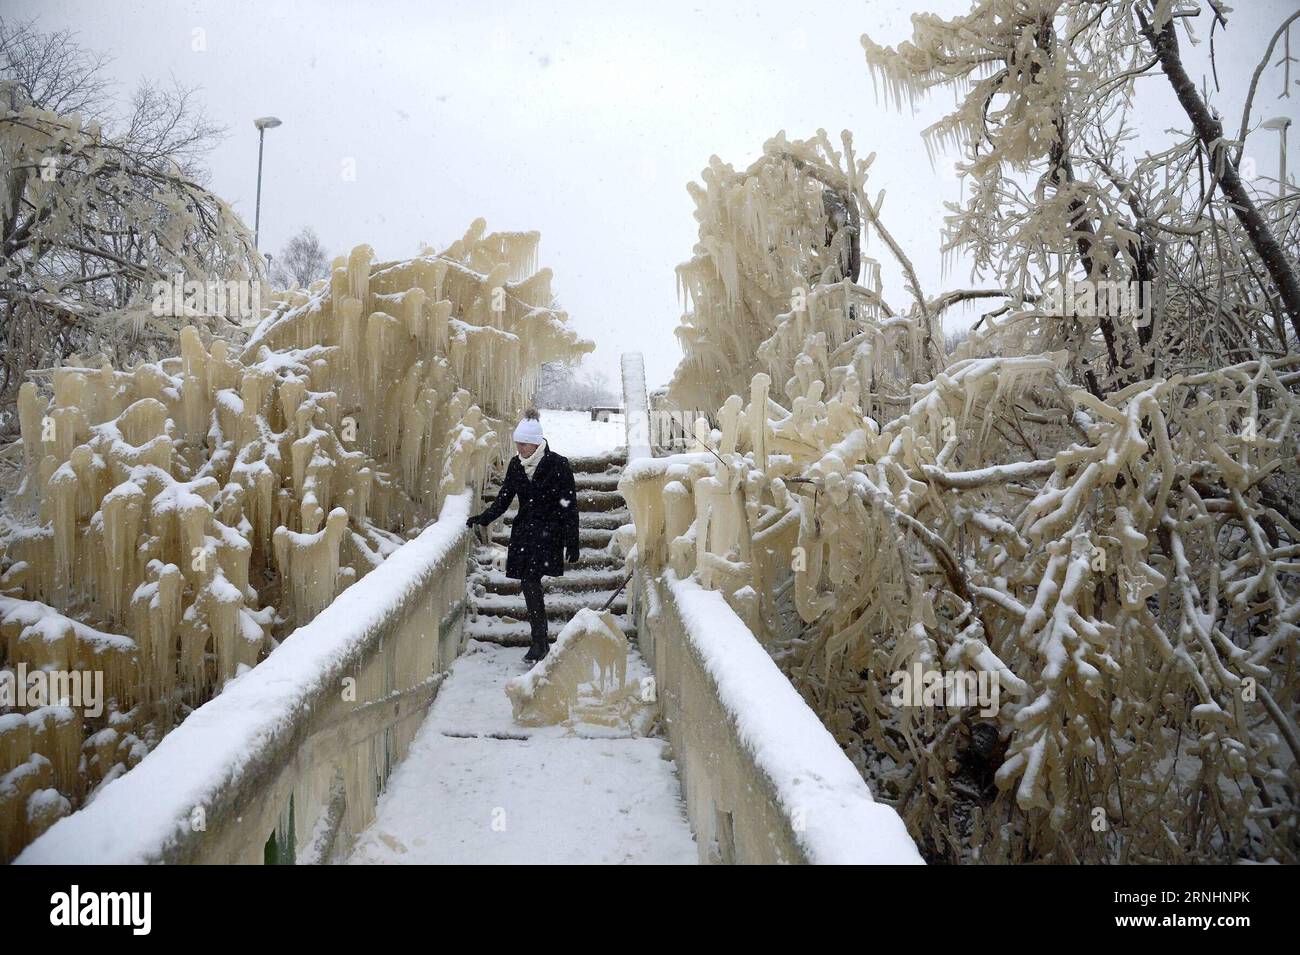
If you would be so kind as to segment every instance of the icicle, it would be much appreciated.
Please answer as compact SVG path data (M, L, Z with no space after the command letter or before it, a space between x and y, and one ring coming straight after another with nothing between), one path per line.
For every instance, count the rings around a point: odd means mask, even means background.
M531 672L507 682L506 687L515 721L525 725L551 725L568 721L580 708L583 721L614 723L619 718L618 706L628 698L626 675L627 641L611 614L583 609L565 626L548 656Z
M206 346L196 328L182 329L177 357L116 372L111 366L62 368L52 376L52 401L29 381L18 392L26 490L37 498L43 528L3 539L7 586L63 610L87 607L133 634L135 645L79 637L81 624L48 608L36 623L0 624L7 660L102 670L117 700L131 703L139 735L103 729L86 741L85 778L68 771L77 748L63 722L48 722L37 744L0 716L0 751L26 782L0 786L0 855L11 856L29 835L28 806L36 798L35 827L45 825L118 766L139 760L139 739L158 739L175 723L179 701L197 707L241 668L257 664L270 625L276 637L316 616L361 568L341 568L349 533L403 532L432 520L447 495L480 483L500 443L495 417L515 415L531 391L537 362L576 358L593 347L568 330L566 313L553 307L550 270L537 268L538 233L491 233L480 219L450 249L379 267L367 245L334 262L329 280L277 299L242 349L219 339ZM274 617L258 604L267 592L282 599Z

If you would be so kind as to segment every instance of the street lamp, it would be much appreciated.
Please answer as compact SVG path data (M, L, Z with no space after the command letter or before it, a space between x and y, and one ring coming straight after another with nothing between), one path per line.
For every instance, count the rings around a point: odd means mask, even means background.
M260 231L260 204L262 169L263 147L265 129L278 127L283 122L275 117L269 116L255 119L255 125L259 131L259 147L257 193L255 211L255 248L257 247Z
M1279 180L1279 198L1285 199L1288 184L1286 167L1287 163L1287 131L1292 121L1289 117L1278 117L1261 123L1261 128L1279 131L1280 141Z

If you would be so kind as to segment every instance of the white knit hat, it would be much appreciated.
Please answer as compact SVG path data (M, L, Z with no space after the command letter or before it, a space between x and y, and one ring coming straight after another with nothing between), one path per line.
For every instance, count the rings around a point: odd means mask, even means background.
M518 443L539 445L543 442L544 436L537 412L529 410L513 432L513 440Z

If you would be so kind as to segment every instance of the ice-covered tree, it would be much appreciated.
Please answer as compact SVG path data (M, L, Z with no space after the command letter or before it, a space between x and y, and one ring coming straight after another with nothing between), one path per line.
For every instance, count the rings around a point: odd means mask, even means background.
M211 327L231 323L227 317L163 314L155 306L154 283L184 280L220 282L257 275L258 262L250 235L227 205L203 185L202 153L220 131L204 118L190 90L144 83L135 91L123 116L114 119L109 111L101 58L81 47L71 34L43 34L30 25L0 22L0 262L0 330L5 344L0 361L0 399L10 404L29 370L49 368L74 353L100 353L118 364L174 349L179 328L189 320Z
M823 132L810 141L769 140L759 161L740 174L714 159L693 193L701 240L679 272L691 303L679 332L686 354L671 387L680 405L716 408L716 429L698 422L693 453L625 478L641 560L724 591L933 859L998 861L1295 861L1299 682L1294 673L1300 593L1292 558L1300 544L1297 465L1300 365L1288 288L1296 269L1298 196L1269 200L1236 175L1240 145L1218 140L1183 58L1194 19L1225 29L1223 4L1134 0L976 0L964 17L915 16L912 40L889 49L863 38L869 66L896 100L951 85L958 105L925 136L934 150L959 148L965 199L951 208L942 247L974 263L972 287L927 291L886 227L847 134L836 152ZM993 716L963 705L899 706L890 699L894 675L914 668L997 678L1003 697ZM1145 94L1137 78L1164 74L1189 118L1159 153L1130 148ZM873 239L898 261L905 287L883 290L865 256L866 282L844 265ZM989 303L968 339L944 341L942 319L959 302ZM1258 82L1282 31L1262 52Z

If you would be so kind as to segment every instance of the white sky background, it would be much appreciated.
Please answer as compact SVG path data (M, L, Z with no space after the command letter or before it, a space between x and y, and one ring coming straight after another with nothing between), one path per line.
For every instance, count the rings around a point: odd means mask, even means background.
M793 139L851 129L859 155L876 152L869 190L887 189L882 219L913 258L928 295L969 283L965 267L944 278L938 253L943 201L959 198L958 181L931 168L918 134L953 104L949 94L921 103L917 115L901 115L877 97L858 39L863 32L892 45L910 36L910 13L924 10L948 16L970 10L971 0L860 0L834 3L767 0L628 3L465 2L388 0L307 3L285 0L134 1L4 0L5 16L79 31L82 44L114 55L110 69L124 98L142 77L196 85L209 118L230 130L209 158L213 187L252 225L258 141L252 118L275 114L285 125L266 133L261 247L274 253L305 224L315 228L333 255L368 241L382 259L414 255L422 241L443 248L482 215L491 230L541 230L541 263L554 269L553 288L578 331L598 344L589 364L617 382L620 351L643 350L651 387L666 381L681 355L673 333L681 313L673 267L691 254L697 230L685 186L715 154L739 169L756 159L765 140L783 128ZM1248 77L1293 0L1234 0L1230 31L1216 40L1226 129L1235 135ZM1270 70L1256 102L1255 120L1295 114L1300 91L1279 102L1280 74ZM1277 176L1277 134L1262 130L1248 141L1261 176ZM1162 78L1146 81L1162 104L1154 129L1187 125ZM904 303L898 272L885 263L886 296ZM1183 44L1194 78L1209 61ZM869 242L867 255L888 257L878 241ZM195 30L202 30L207 50L194 51ZM348 160L355 164L354 182L342 175ZM1292 129L1293 167L1300 159Z

